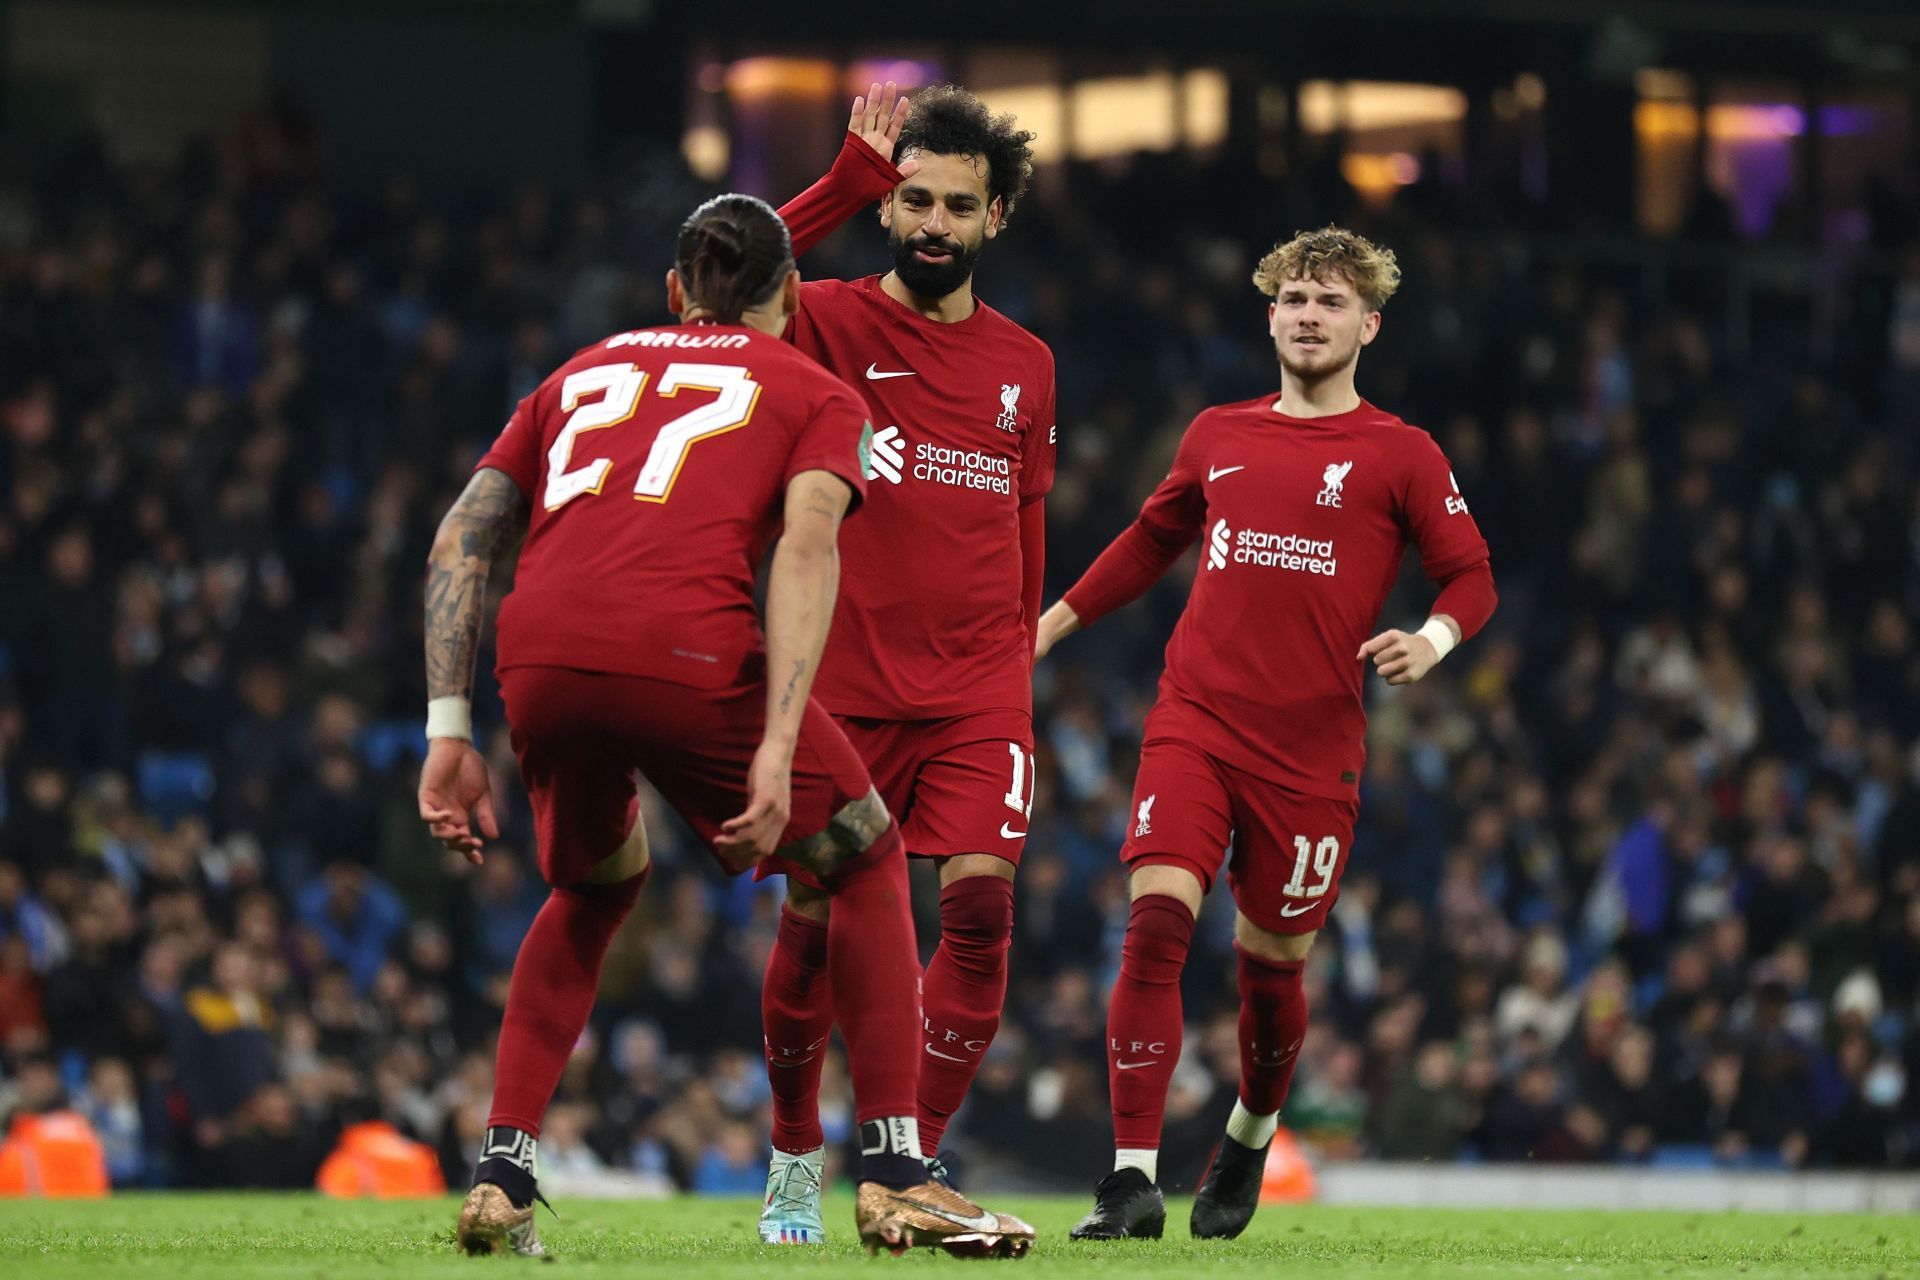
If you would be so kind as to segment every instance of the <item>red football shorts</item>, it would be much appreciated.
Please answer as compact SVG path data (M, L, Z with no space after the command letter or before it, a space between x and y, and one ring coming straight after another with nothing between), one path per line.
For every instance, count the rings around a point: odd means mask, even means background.
M909 854L936 859L963 853L988 853L1019 864L1033 804L1034 768L1032 719L1028 713L1002 710L939 719L906 721L838 716L833 717L867 767L885 803L900 822Z
M650 678L546 667L514 667L500 673L512 741L534 814L542 876L553 886L573 885L625 842L639 813L635 774L643 775L710 847L722 824L747 808L746 777L764 728L765 684L704 691ZM792 768L791 816L782 843L818 833L844 805L867 794L871 785L861 760L825 711L809 700ZM776 858L760 865L817 883L810 875Z
M1358 812L1358 802L1305 795L1228 765L1184 741L1161 738L1143 744L1121 860L1130 866L1169 865L1188 868L1209 891L1223 858L1227 861L1229 885L1240 912L1256 925L1274 933L1294 935L1320 930L1336 900Z

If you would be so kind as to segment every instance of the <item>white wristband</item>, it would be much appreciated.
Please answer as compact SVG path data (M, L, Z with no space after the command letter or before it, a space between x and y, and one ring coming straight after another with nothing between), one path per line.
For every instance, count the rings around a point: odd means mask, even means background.
M1435 649L1436 661L1444 659L1457 645L1452 628L1439 618L1435 617L1427 620L1416 633L1428 639Z
M450 738L472 741L471 705L468 698L455 695L435 698L428 702L425 736L430 740L436 738Z

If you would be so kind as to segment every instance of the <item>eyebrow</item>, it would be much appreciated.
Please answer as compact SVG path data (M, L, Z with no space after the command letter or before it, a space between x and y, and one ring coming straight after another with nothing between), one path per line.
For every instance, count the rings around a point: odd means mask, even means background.
M950 203L960 203L964 202L981 203L984 199L975 192L961 189L948 192L944 198ZM931 189L923 185L910 183L903 188L903 194L930 197L934 195Z

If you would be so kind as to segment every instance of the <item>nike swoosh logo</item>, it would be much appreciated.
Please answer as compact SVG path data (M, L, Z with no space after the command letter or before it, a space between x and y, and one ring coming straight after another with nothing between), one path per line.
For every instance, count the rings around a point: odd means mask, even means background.
M1208 479L1212 481L1229 474L1245 469L1245 464L1223 468L1209 468Z
M1000 1227L998 1216L984 1211L976 1216L964 1216L951 1211L940 1209L896 1193L895 1198L898 1203L921 1211L940 1219L971 1230L986 1232L998 1231Z
M924 1046L928 1054L952 1062L965 1064L967 1059L943 1053L933 1048L930 1043Z
M1133 1063L1119 1062L1116 1064L1119 1069L1125 1071L1156 1064L1158 1060L1145 1060Z
M1000 832L1001 837L1005 839L1015 839L1022 838L1028 833L1025 831L1016 831L1011 828L1010 823L1003 822Z
M877 369L877 363L871 363L865 373L865 377L869 380L882 380L910 376L917 376L915 371L892 371L882 372Z
M1308 913L1314 909L1315 904L1311 903L1297 906L1291 905L1282 906L1279 913L1284 917L1290 918Z

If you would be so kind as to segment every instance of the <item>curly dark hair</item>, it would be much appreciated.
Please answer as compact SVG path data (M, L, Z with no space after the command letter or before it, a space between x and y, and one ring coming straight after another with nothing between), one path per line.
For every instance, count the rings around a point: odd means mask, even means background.
M1033 168L1030 144L1035 134L1019 128L1010 112L994 116L976 95L951 84L930 86L913 92L910 112L901 132L895 155L903 159L916 151L987 159L989 204L995 198L1001 200L1003 222L1026 190Z

